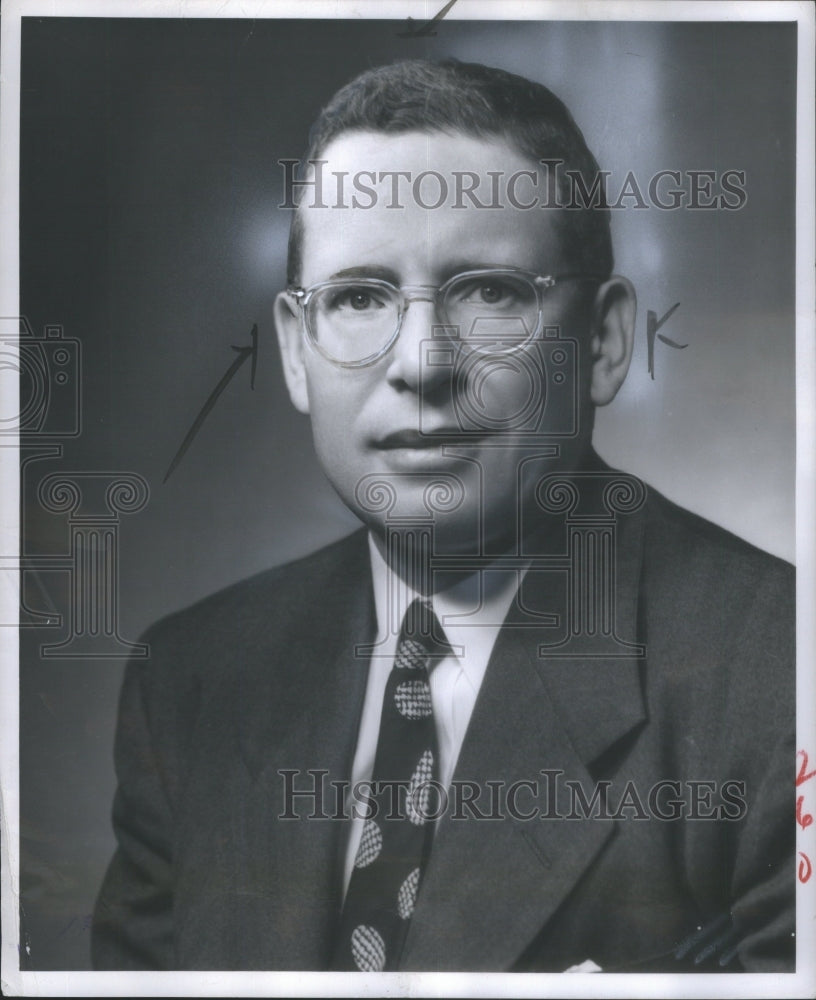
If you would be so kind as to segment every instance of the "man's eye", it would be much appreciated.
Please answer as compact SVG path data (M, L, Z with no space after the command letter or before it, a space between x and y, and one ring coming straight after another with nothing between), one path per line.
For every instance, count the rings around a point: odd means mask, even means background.
M500 286L496 284L485 284L480 286L479 293L482 300L487 304L496 304L502 301L506 291Z
M361 312L384 308L385 304L372 290L364 288L348 288L335 293L331 302L331 308L338 310L350 310Z
M511 304L515 300L514 289L504 282L493 280L473 281L462 289L458 297L459 302L477 306L503 306Z

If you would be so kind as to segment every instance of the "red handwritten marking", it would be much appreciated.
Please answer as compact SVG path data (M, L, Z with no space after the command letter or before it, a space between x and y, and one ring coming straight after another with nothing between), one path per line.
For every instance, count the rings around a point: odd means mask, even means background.
M808 760L808 753L802 749L797 752L797 758L801 756L801 762L796 779L796 787L798 787L816 775L816 769L807 772ZM796 821L803 830L810 826L813 822L813 816L809 813L804 812L804 795L798 795L796 803ZM801 883L807 883L812 875L812 866L809 856L799 851L798 878Z
M798 758L801 754L802 760L796 780L795 786L798 787L805 782L816 775L816 769L806 773L808 762L808 753L803 749L796 752Z

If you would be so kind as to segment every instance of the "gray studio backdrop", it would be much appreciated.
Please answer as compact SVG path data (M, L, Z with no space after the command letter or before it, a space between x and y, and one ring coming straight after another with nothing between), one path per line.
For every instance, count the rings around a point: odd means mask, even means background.
M630 380L614 405L599 415L595 444L609 462L642 476L670 497L782 557L793 559L794 455L794 230L796 25L442 22L434 38L401 38L397 22L242 21L25 18L23 24L21 112L21 305L35 339L56 326L38 354L52 389L25 440L24 500L26 620L36 626L21 630L21 808L23 960L32 969L88 968L89 914L113 844L109 818L114 779L111 756L117 697L124 661L106 648L71 645L71 610L78 602L70 538L94 525L118 564L117 635L132 642L151 621L241 577L307 552L351 530L356 524L325 483L311 451L308 423L288 404L276 352L270 305L282 284L289 211L280 209L283 176L276 160L302 155L309 123L329 94L363 68L407 56L449 56L497 65L545 82L568 103L613 186L631 169L644 184L659 170L745 171L746 204L739 211L624 209L613 217L617 270L633 279L639 294L637 342ZM242 364L166 485L163 478L183 435L258 323L258 376L251 392L249 364ZM662 316L677 301L681 305L661 330L684 350L656 341L653 379L647 369L646 311ZM60 493L58 479L72 477L83 498ZM124 479L117 499L104 491Z

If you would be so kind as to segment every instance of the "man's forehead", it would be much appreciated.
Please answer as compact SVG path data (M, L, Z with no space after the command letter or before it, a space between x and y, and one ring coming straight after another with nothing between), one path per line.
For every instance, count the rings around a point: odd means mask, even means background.
M354 130L341 133L326 146L319 158L329 161L327 169L355 171L374 167L385 170L434 169L451 173L467 171L509 170L535 167L535 162L513 147L508 140L500 136L476 137L457 130L443 132L438 130L387 133L370 130Z
M478 138L461 133L417 132L394 134L361 131L344 133L329 143L312 169L302 193L299 211L303 228L303 280L324 280L343 268L380 264L415 270L448 270L454 261L532 268L554 268L558 249L554 210L546 208L548 186L536 164L500 137Z

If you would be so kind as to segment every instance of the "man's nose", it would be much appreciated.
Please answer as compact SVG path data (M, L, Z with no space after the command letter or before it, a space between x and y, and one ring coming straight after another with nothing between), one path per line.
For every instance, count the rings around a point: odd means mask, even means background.
M437 345L450 351L450 342L446 334L449 329L441 323L431 292L418 291L408 298L397 340L390 354L387 375L389 381L394 385L405 386L415 392L427 393L450 378L450 367L434 363Z

